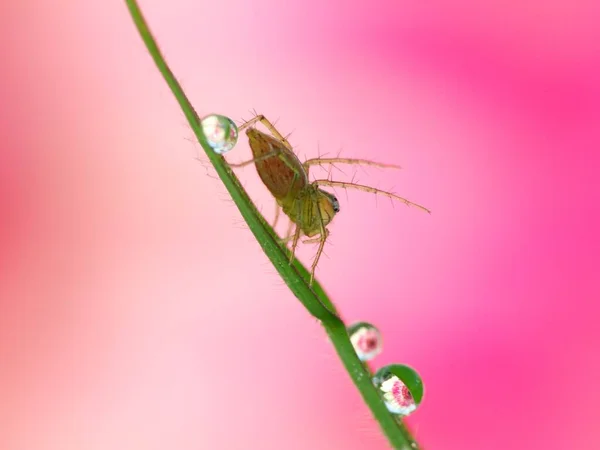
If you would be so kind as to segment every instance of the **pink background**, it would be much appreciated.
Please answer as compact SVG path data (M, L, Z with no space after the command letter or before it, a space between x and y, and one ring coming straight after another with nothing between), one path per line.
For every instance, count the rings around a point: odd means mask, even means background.
M403 171L358 170L358 181L393 190L432 209L430 216L361 192L338 193L342 207L317 274L348 321L363 320L379 325L386 345L375 366L400 361L420 371L426 386L424 402L408 421L425 449L596 449L600 445L599 406L600 200L597 177L600 142L600 7L598 1L432 1L327 2L143 0L140 4L166 56L201 115L215 111L239 120L254 108L277 122L304 158L327 152L402 164ZM123 2L25 1L0 5L0 135L0 448L8 450L57 449L384 449L388 446L316 322L287 290L253 238L213 171L193 158L200 149L173 97L144 49ZM252 167L239 174L266 216L272 217L273 203ZM249 157L246 139L227 157L238 162ZM345 167L336 179L351 179L354 169ZM307 262L315 249L307 245L299 254Z

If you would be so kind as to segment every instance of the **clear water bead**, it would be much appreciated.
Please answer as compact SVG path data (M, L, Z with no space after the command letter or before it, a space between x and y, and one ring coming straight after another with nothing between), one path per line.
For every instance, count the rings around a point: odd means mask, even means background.
M211 114L201 119L201 124L208 143L215 152L219 154L223 154L233 149L237 142L238 138L238 129L234 122L230 118L221 115Z
M359 322L351 325L347 328L350 340L360 360L364 362L372 359L382 352L382 338L378 329L370 323L364 322Z
M420 378L414 371L406 366L395 365L382 368L375 375L373 379L375 386L379 389L388 410L393 414L404 416L408 415L415 411L422 397L422 384ZM410 384L415 384L415 389L419 391L416 394L417 400L407 385L398 375L406 375L410 375L409 379L404 380ZM399 371L393 370L398 367L402 368ZM416 379L412 376L416 374Z

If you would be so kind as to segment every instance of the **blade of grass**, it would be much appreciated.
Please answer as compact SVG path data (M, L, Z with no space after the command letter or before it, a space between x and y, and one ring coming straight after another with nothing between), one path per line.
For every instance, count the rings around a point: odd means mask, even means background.
M125 0L138 31L150 54L178 102L198 140L249 227L265 253L292 292L315 318L319 319L335 348L346 370L392 446L397 449L418 449L417 445L401 420L389 413L382 399L372 382L372 374L359 359L349 339L345 324L337 314L335 307L320 284L315 280L312 290L308 285L309 272L299 261L289 264L289 249L279 244L277 235L257 209L222 156L215 153L208 144L200 123L200 119L162 55L135 0Z

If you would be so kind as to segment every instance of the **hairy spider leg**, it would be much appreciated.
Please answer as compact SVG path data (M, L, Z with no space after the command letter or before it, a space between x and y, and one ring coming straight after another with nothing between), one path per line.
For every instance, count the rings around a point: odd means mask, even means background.
M356 165L363 165L384 168L402 169L397 165L389 164L385 164L369 160L364 159L352 158L312 158L307 160L303 164L308 174L309 167L315 165L336 164L336 163Z
M365 192L376 194L380 194L392 199L400 201L404 203L408 206L413 206L426 212L431 214L430 210L422 206L390 192L378 189L368 186L358 184L354 183L334 181L328 180L316 180L312 182L312 184L318 186L340 187L346 189L350 188L359 190Z
M286 148L293 152L293 149L289 142L275 127L265 116L261 114L257 114L255 117L247 121L238 127L238 132L240 132L247 128L252 126L258 122L262 123L276 139L280 141Z

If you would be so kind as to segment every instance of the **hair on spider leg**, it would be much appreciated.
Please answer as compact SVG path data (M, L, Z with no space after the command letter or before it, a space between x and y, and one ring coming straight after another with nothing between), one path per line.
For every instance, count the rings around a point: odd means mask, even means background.
M342 155L343 148L344 147L340 146L336 154L335 159L340 159L341 153ZM331 163L331 166L335 167L337 170L345 176L347 176L347 174L340 168L334 163Z
M330 164L328 170L327 178L329 179L332 175L332 172L333 164Z
M328 180L333 181L333 177L332 175L331 168L328 172L327 177Z
M257 108L253 108L252 111L254 115L254 117L257 117L261 115L262 114L259 114L257 110L255 109Z
M358 173L354 172L349 184L359 184L359 179L357 178L357 174ZM341 187L344 189L346 196L347 200L349 198L348 195L348 189L345 187Z
M328 169L324 169L326 168L322 166L324 165L319 165L317 166L324 170L327 170L327 178L332 180L332 170L335 169L336 169L344 175L346 175L335 163L331 162L326 165L328 165Z
M347 202L349 202L348 190L346 189L344 189L344 193L346 197ZM336 192L335 189L334 187L334 192Z
M323 249L321 257L322 256L324 255L328 260L331 260L330 256L329 256L325 250L326 249ZM328 245L333 246L334 246L334 244L330 242L327 242Z
M347 176L347 173L343 171L340 167L337 166L337 164L333 163L329 166L331 166L331 168L335 169L341 173L342 175ZM330 172L331 174L331 171Z
M250 114L254 116L252 118L247 120L242 116L240 116L241 118L235 121L236 125L238 128L240 127L256 116L256 114L254 114L252 110L248 110L249 115Z
M237 119L234 121L236 125L238 128L243 124L247 122L247 120L242 117L239 118L241 119Z
M277 116L277 120L276 118L272 123L272 124L275 128L277 124L281 118L280 115L278 118Z
M328 152L321 153L320 144L319 140L317 143L317 159L321 159L328 154L330 153Z
M341 173L345 176L347 176L347 175L342 169L338 167L336 163L330 163L331 166L335 168ZM342 148L340 147L336 155L335 159L339 159L342 152Z
M395 209L395 201L394 203L393 198L389 197L388 198L393 208ZM392 193L393 195L395 187L396 186L392 186L392 187L388 192Z
M240 124L241 125L253 119L258 116L258 114L255 109L250 109L246 112L251 116L249 119L246 119L242 117L242 120Z
M293 130L286 135L284 135L284 139L289 142L289 137L296 131L295 129Z

